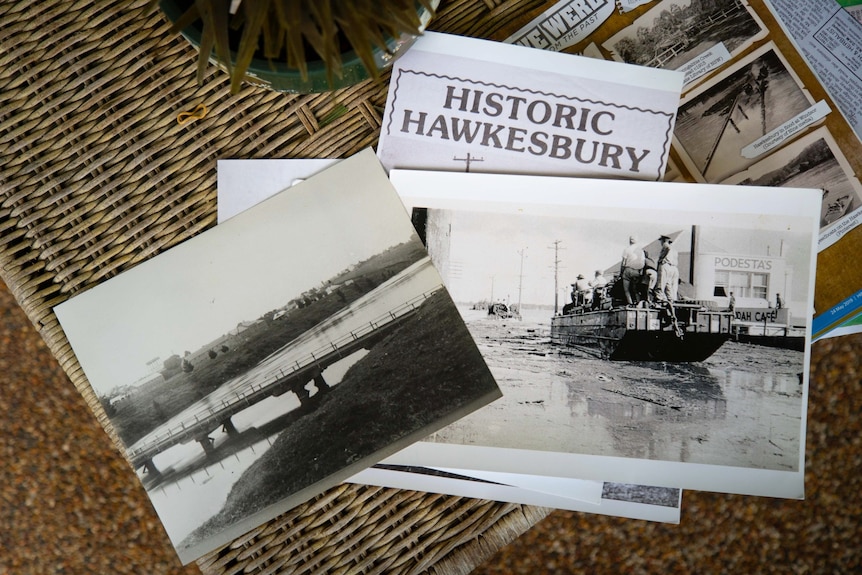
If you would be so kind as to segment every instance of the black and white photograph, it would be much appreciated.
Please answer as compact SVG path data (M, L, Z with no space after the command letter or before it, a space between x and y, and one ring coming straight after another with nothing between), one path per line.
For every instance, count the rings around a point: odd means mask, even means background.
M826 127L821 127L786 146L777 152L766 157L743 172L723 183L731 184L764 186L821 188L823 192L820 213L821 238L819 247L821 251L842 237L837 233L832 233L837 224L858 212L862 206L862 187L849 164ZM842 233L851 230L855 225L842 227Z
M59 305L55 310L83 370L105 410L184 564L189 562L500 396L500 391L418 237L405 210L373 151L367 149L209 230Z
M616 34L602 45L616 60L639 65L683 71L686 75L686 86L690 88L697 79L727 64L735 57L767 34L765 27L746 2L739 0L662 0L641 16L631 25Z
M718 183L745 169L756 161L756 157L745 157L742 151L776 129L801 115L814 105L813 100L773 44L769 43L745 57L732 67L686 95L681 101L674 133L674 145L689 170L698 181ZM787 133L788 138L795 134Z
M362 471L346 480L353 483L370 484L395 488L436 492L494 500L672 523L679 523L681 490L648 486L604 483L600 481L464 470L437 471L422 467L378 464ZM218 194L220 223L291 185L303 180L332 164L336 160L256 159L224 159L218 161ZM648 494L650 500L676 498L676 504L652 503L643 499L642 494ZM600 507L608 491L607 485L614 485L613 495Z
M523 176L511 178L479 174L450 174L396 170L390 176L426 241L429 252L505 396L388 459L386 463L521 473L793 498L802 497L810 324L812 304L819 190L590 180Z

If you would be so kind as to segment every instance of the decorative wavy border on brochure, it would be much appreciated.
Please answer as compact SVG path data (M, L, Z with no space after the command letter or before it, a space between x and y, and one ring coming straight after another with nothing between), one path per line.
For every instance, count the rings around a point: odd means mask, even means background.
M668 121L660 162L661 166L666 167L669 153L673 130L673 125L676 115L672 113L637 107L577 97L538 90L517 87L496 83L407 69L399 69L394 81L395 85L392 91L392 104L389 109L389 116L386 120L385 133L391 136L392 115L396 108L397 99L402 75L408 73L427 77L468 83L485 87L501 88L518 92L557 98L580 103L586 103L605 106L614 108L666 117ZM661 180L662 174L658 173L655 180Z

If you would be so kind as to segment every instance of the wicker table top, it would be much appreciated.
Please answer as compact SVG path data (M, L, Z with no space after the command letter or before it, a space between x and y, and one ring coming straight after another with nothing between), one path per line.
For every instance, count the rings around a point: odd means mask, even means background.
M86 0L22 0L0 4L0 275L118 448L120 443L77 362L52 310L54 306L216 224L216 160L220 158L288 158L345 157L377 142L388 77L322 95L286 95L251 86L231 97L227 76L211 67L200 87L195 80L196 50L172 33L161 14L141 15L145 0L127 2ZM204 573L415 573L465 573L548 514L548 509L398 490L342 485L270 522L197 562ZM549 3L543 0L444 0L430 29L499 40L516 30ZM862 240L861 226L834 247L819 254L816 296L817 309L827 309L858 288L858 266L848 266ZM836 114L826 120L856 170L862 165L862 147ZM210 109L206 118L179 126L176 115L203 103ZM802 78L817 99L826 97L808 72ZM759 0L750 1L773 31L777 28ZM775 38L784 53L799 61L786 38Z
M84 375L52 311L52 307L216 224L216 159L344 157L376 143L386 94L386 78L325 94L291 96L248 85L231 97L226 75L211 67L200 87L195 80L196 50L172 33L160 12L145 17L140 10L148 1L120 2L58 0L41 2L5 2L0 5L0 250L0 275L119 449L123 449ZM466 572L547 514L546 509L407 491L342 484L198 561L205 573L340 572ZM503 23L511 30L539 1L455 0L444 3L432 29L488 37ZM180 126L176 116L203 103L210 109L206 118Z

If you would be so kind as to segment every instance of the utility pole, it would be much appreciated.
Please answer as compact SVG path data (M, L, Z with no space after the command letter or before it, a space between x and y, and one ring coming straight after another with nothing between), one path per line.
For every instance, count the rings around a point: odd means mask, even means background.
M480 162L484 161L484 158L477 158L473 156L469 153L467 153L465 158L458 158L457 156L453 156L453 161L464 161L466 164L466 172L470 173L470 164L473 162Z
M559 275L559 263L560 265L559 254L561 240L556 240L553 242L554 256L554 315L557 315L559 307L558 299L559 293L558 281Z
M518 314L523 317L521 308L522 296L523 270L523 265L525 252L527 248L525 247L518 251L521 257L520 264L519 281L518 304Z
M723 136L726 129L729 124L736 126L732 122L732 115L737 106L738 102L742 96L742 92L738 93L730 107L724 122L713 143L710 151L706 157L705 164L701 171L704 175L706 173Z

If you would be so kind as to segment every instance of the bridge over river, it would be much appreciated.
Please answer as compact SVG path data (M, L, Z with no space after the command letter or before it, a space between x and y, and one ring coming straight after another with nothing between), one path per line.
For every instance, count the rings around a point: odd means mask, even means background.
M152 458L174 446L197 440L208 454L213 448L209 434L222 426L229 435L237 433L230 417L267 398L293 391L303 405L311 398L306 386L312 380L320 393L329 388L322 374L327 367L361 349L370 347L418 309L424 300L442 287L439 276L428 258L424 258L393 277L272 354L249 371L225 383L209 395L178 414L129 447L127 453L135 468L143 467L152 473L158 474Z

